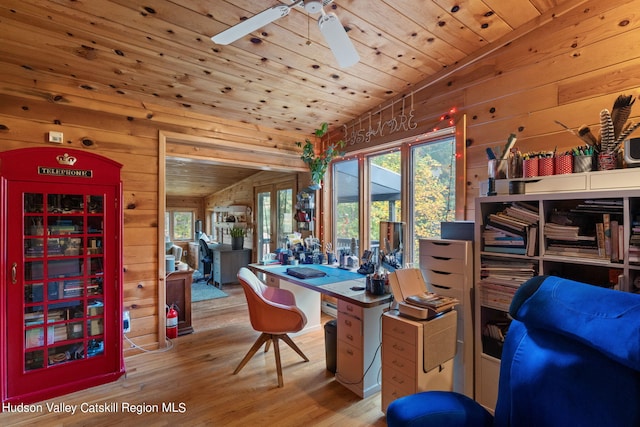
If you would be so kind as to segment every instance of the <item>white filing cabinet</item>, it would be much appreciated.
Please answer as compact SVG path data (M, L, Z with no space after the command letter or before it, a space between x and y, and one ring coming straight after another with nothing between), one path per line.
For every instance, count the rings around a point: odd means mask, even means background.
M371 307L362 307L338 298L336 365L336 380L362 398L367 397L380 390L379 373L381 365L378 347L380 343L380 319L387 305L379 305Z
M420 268L423 273L429 291L458 299L460 304L456 306L457 318L457 352L454 361L454 391L462 393L474 399L474 375L473 284L473 242L469 241L440 239L421 239L419 248L420 260Z
M453 387L453 361L456 345L455 341L456 313L452 311L430 320L415 320L390 312L384 313L382 321L383 344L382 353L382 390L381 401L382 411L386 413L386 409L390 403L400 397L428 390L440 390L451 391Z

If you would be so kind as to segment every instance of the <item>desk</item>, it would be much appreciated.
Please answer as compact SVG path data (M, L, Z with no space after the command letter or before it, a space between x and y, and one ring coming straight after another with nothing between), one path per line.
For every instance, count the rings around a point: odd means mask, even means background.
M232 250L230 245L208 244L212 251L213 256L211 269L213 276L213 284L221 289L223 284L233 283L237 283L237 274L241 267L246 266L251 262L251 249L246 249Z
M296 303L308 318L307 326L302 332L321 328L320 319L320 305L321 293L338 298L337 331L337 361L336 380L362 398L367 397L380 390L380 379L381 360L379 348L381 337L381 318L392 300L392 295L374 296L363 291L355 291L350 288L356 286L365 287L364 276L354 272L323 265L308 265L308 267L324 271L328 276L317 278L301 279L288 275L285 270L290 266L252 264L248 266L257 274L264 274L266 285L291 290L296 297Z

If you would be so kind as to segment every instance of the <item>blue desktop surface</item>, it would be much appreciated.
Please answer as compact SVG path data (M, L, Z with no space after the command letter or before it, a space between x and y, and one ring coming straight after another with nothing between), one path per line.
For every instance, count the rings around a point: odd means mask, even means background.
M327 276L321 277L303 279L287 275L287 269L295 266L288 265L286 266L265 266L264 270L277 274L290 277L292 280L301 281L307 284L315 286L321 286L333 283L359 279L362 279L366 276L350 270L346 270L326 265L312 264L302 264L298 267L306 267L324 272Z

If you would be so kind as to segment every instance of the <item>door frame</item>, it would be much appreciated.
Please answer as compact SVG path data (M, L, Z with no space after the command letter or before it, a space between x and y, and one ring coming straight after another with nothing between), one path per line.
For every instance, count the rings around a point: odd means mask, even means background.
M164 216L166 209L166 162L167 152L172 157L177 157L218 163L221 165L250 167L259 170L264 170L288 172L308 172L308 167L301 161L299 153L280 150L271 146L260 146L200 136L190 135L160 130L158 141L158 215L157 219L158 229L157 239L158 309L158 347L168 346L166 338L166 314L162 307L162 302L166 300L165 278L166 274L164 230ZM244 149L242 157L238 158L238 149Z

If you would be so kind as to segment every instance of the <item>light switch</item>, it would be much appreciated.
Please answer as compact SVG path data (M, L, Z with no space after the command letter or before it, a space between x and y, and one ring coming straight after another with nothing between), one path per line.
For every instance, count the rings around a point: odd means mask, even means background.
M56 143L60 144L63 143L63 133L61 132L55 132L53 131L48 133L48 141L52 143Z

